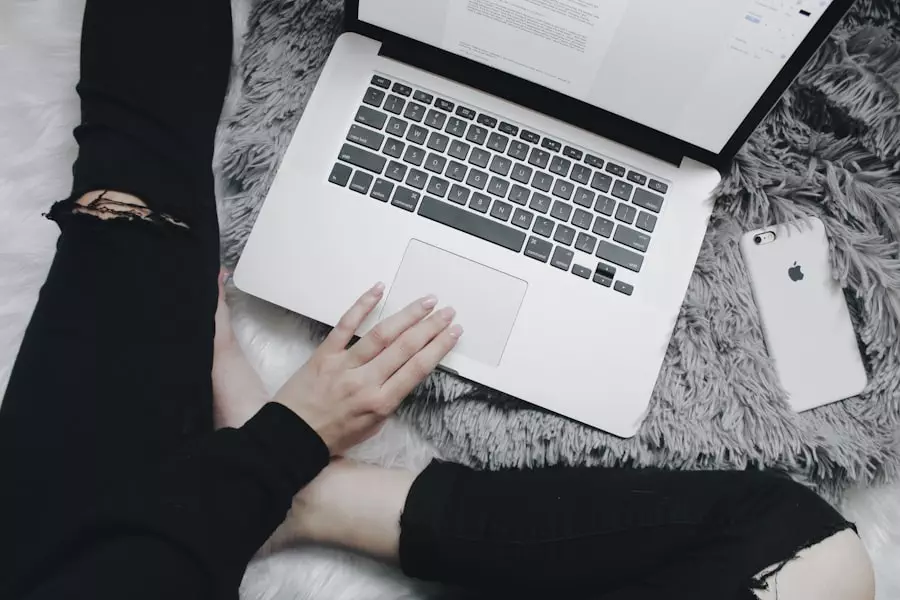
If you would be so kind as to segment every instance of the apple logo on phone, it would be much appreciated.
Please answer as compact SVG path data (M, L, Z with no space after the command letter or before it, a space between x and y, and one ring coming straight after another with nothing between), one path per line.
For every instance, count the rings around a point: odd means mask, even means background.
M804 279L804 274L802 271L802 267L795 261L792 267L788 268L788 274L790 279L795 282L799 281Z

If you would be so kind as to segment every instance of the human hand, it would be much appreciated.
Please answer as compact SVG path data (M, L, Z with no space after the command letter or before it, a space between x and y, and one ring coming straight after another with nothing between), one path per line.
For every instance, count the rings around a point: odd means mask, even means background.
M455 346L463 330L459 325L451 325L455 311L448 306L431 314L437 303L437 298L430 296L417 300L396 314L381 322L349 349L347 347L355 332L384 295L384 285L379 283L356 301L304 366L293 375L274 397L274 401L284 404L307 422L321 437L335 456L373 435L404 398L422 381Z

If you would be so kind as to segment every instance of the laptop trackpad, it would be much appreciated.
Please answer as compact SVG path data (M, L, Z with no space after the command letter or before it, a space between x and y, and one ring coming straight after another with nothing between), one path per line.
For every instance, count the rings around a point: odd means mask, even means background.
M411 302L429 293L435 294L439 299L439 306L452 306L458 311L455 321L464 327L465 332L454 352L493 366L498 366L527 288L526 282L486 266L414 239L409 244L384 306L381 318L395 313Z

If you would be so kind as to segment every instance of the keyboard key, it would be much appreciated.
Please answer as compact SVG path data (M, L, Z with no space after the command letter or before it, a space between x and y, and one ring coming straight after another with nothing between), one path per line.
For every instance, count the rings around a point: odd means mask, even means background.
M466 181L467 184L480 190L484 189L488 182L488 174L476 169L471 169L468 177Z
M595 269L595 273L602 275L611 279L614 278L617 271L616 268L610 265L600 262Z
M608 238L613 234L614 222L598 215L595 220L592 228L592 232L603 237Z
M520 185L514 184L509 195L509 200L522 206L526 206L530 195L530 190Z
M612 216L614 212L616 204L615 200L609 197L600 195L598 197L594 207L595 211L607 216Z
M398 186L394 194L391 204L411 212L415 210L420 198L420 193L401 186Z
M403 151L405 147L405 143L396 139L388 139L383 149L383 153L394 158L398 158L402 156Z
M458 106L456 110L456 114L464 118L469 120L474 119L476 115L476 111L470 108L462 106Z
M439 99L434 104L443 111L452 112L455 106L454 103L444 99Z
M572 206L561 201L554 201L550 214L551 216L564 222L568 222L572 212L573 208Z
M591 208L594 202L595 193L585 188L581 187L577 188L573 199L574 203L584 207Z
M500 178L500 177L492 176L486 190L491 194L503 198L505 197L510 185L509 181Z
M616 180L612 188L612 195L623 200L628 201L634 188L633 185L621 180Z
M592 170L584 165L575 164L569 177L576 182L585 185L589 185Z
M480 167L485 168L487 167L491 156L489 152L483 149L478 148L474 148L471 154L469 159L469 163L473 164Z
M425 144L426 140L428 136L428 131L426 128L416 125L412 125L406 137L407 140L420 145Z
M549 242L533 236L530 236L527 243L524 254L529 257L539 261L545 263L549 260L553 245Z
M376 88L370 87L364 95L363 102L372 106L380 107L381 103L386 95L384 91Z
M357 125L351 125L349 132L346 139L358 144L377 151L386 137L382 134L375 132L368 128Z
M488 131L484 128L473 124L468 129L466 140L474 143L478 145L483 145L487 139Z
M505 152L509 141L509 137L498 133L494 132L490 134L487 143L487 147L496 152L501 153Z
M392 86L392 91L403 96L409 96L412 92L412 88L408 86L398 82Z
M610 287L613 282L612 278L606 276L600 273L595 273L592 278L594 282L604 286L605 287Z
M380 175L387 161L385 158L353 145L345 143L339 155L340 160L375 173Z
M508 221L512 214L513 207L509 204L502 201L498 200L493 203L490 214L493 217L504 222Z
M457 140L453 140L449 147L448 154L451 156L460 160L465 160L471 147L467 144L461 141Z
M590 279L592 273L590 269L586 267L576 264L572 266L572 273L577 276L586 279Z
M560 247L556 247L550 262L551 265L564 271L568 271L575 253L570 250Z
M500 131L510 136L514 136L518 135L519 129L518 127L514 125L507 122L500 122L498 127Z
M643 256L631 251L606 241L601 240L598 245L596 256L601 259L636 272L640 271L643 261Z
M556 228L553 239L557 242L567 245L571 245L574 240L576 233L574 229L560 223Z
M424 217L509 249L515 252L520 252L525 243L526 234L521 231L474 214L468 211L426 196L422 202L418 214Z
M462 137L465 133L467 125L465 121L454 117L450 117L448 121L445 131L450 134L456 137Z
M605 170L610 173L619 177L624 177L626 172L625 167L619 165L614 163L607 163Z
M645 175L638 173L634 171L629 171L627 175L628 180L639 185L643 185L647 182L647 178Z
M562 146L560 142L545 137L542 141L541 144L542 147L555 152L559 152Z
M455 161L451 161L448 167L446 172L446 176L453 180L461 182L464 180L466 173L468 169L465 165Z
M397 115L401 114L406 103L406 101L402 98L393 94L389 94L383 106L384 110Z
M449 188L449 182L441 178L434 176L432 176L429 182L427 190L428 193L436 195L440 198L444 198Z
M389 88L391 83L388 79L378 75L374 75L371 80L372 84L381 88L385 89Z
M421 190L426 186L428 178L427 173L411 168L406 179L406 184Z
M549 192L552 186L553 178L551 175L539 171L534 174L532 181L532 186L540 190L545 192Z
M492 201L490 197L479 192L475 192L472 196L472 199L469 206L474 210L481 213L486 213Z
M527 160L528 154L530 147L526 144L522 142L515 140L517 141L512 141L509 147L508 155L518 160Z
M586 154L584 161L590 166L599 169L603 167L605 161L597 156L590 154Z
M638 228L650 233L654 231L657 220L657 217L647 212L641 211L639 214L635 224Z
M547 214L551 205L551 198L542 194L536 192L532 194L530 205L528 207L543 214Z
M425 168L430 171L436 173L442 173L447 162L447 158L443 156L434 153L430 153L427 158L424 164Z
M528 161L531 164L540 168L546 168L549 163L550 157L550 153L536 148L532 148Z
M529 229L533 220L534 216L532 213L520 208L516 208L512 218L512 224L525 230Z
M520 134L521 138L526 141L533 144L537 144L540 140L540 135L531 131L523 129Z
M448 197L454 203L465 206L468 201L471 192L468 189L456 184L453 184L450 189Z
M650 179L648 186L651 189L662 194L666 193L668 189L668 185L664 183L654 179Z
M333 168L329 176L329 180L330 182L340 186L346 186L351 176L352 170L349 166L341 163L336 163Z
M510 171L512 164L512 160L496 154L492 160L490 166L490 171L506 176Z
M571 164L570 160L558 156L554 156L550 164L550 171L555 174L564 177L568 175Z
M562 179L557 179L553 189L553 195L567 200L571 199L572 194L574 190L574 185L566 180Z
M404 113L404 117L416 122L421 122L426 114L426 107L415 102L410 102L407 107Z
M403 158L404 162L408 162L417 166L421 166L424 161L426 154L425 149L410 145L407 148Z
M579 208L575 210L572 220L572 224L580 229L589 230L591 227L593 220L593 215L589 212Z
M403 181L407 171L407 167L400 163L395 161L391 161L388 165L385 175L389 178L398 181Z
M477 122L489 128L494 128L497 124L497 119L488 115L482 113L477 117Z
M354 174L349 186L353 190L359 193L364 194L368 193L371 184L374 178L371 174L361 171L356 171Z
M564 147L563 152L564 155L577 161L581 160L583 156L583 152L582 151L567 145Z
M650 236L627 227L619 225L616 229L613 239L617 242L641 252L646 252L649 246Z
M586 233L580 232L577 236L575 243L575 248L588 254L592 254L596 245L597 238Z
M445 152L449 143L450 138L437 132L432 132L428 139L427 146L430 149L440 152Z
M633 223L636 216L637 210L633 207L629 205L625 204L619 204L615 215L615 219L629 224Z
M447 119L447 115L446 114L435 109L430 109L425 118L424 123L428 126L437 129L442 129Z
M651 211L655 213L659 213L663 201L663 197L646 190L642 188L638 188L635 192L632 203L640 207Z
M387 202L389 199L394 187L394 184L384 179L378 178L371 190L370 196L383 202Z
M369 106L361 106L358 110L354 121L367 125L376 129L382 129L387 119L387 115L381 112L368 107Z
M526 184L530 182L533 171L531 168L521 163L516 163L515 167L512 170L511 176L513 180Z
M532 231L537 234L548 238L552 235L555 224L556 223L548 218L537 216Z
M414 91L413 98L416 100L425 104L431 104L433 100L433 95L427 93L420 90Z
M386 133L399 137L403 137L407 130L409 124L405 121L396 117L391 117L387 124Z
M593 177L591 181L591 187L601 192L608 192L612 184L612 178L608 175L599 172L595 172Z
M624 282L620 280L615 282L614 289L619 292L627 296L631 296L634 290L633 286Z

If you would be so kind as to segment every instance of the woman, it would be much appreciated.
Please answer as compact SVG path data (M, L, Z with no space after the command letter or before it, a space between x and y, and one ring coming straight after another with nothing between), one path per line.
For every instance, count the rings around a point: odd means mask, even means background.
M213 139L227 84L231 46L231 16L227 0L88 0L83 25L81 81L82 123L74 133L79 144L72 195L49 211L61 230L57 253L17 358L0 415L0 458L3 475L0 597L6 599L83 598L190 599L235 597L246 563L281 524L270 543L277 546L299 539L337 543L398 562L409 575L519 597L555 595L613 598L872 598L872 568L850 525L813 493L780 477L757 473L672 473L654 470L560 468L482 474L457 465L433 463L420 474L328 461L374 433L403 397L450 351L463 331L433 296L417 301L347 348L356 330L384 293L380 283L359 298L313 356L268 403L232 336L218 276L218 235L211 170Z

